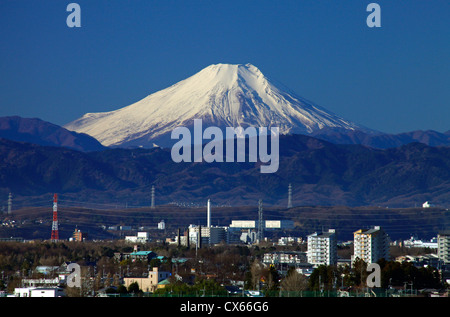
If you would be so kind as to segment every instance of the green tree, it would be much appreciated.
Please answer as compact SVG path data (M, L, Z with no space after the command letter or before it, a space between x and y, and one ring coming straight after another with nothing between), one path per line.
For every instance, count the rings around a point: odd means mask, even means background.
M440 280L440 275L438 270L433 267L424 267L418 268L409 262L400 263L395 261L379 261L381 269L381 275L382 287L387 288L390 286L404 286L405 284L412 284L413 288L417 289L424 288L441 288L443 286Z
M332 289L337 285L340 274L337 270L335 266L319 265L312 273L309 279L309 288L312 290L328 290Z
M266 282L266 290L270 291L274 291L278 290L280 277L276 268L272 265L271 265L267 273Z
M137 294L142 292L139 287L138 283L136 282L134 282L129 285L127 290L129 294L130 293Z
M364 287L366 284L366 280L368 275L367 268L367 263L363 260L358 258L353 262L350 279L351 286L357 286Z
M126 294L127 292L127 288L123 285L119 285L117 288L117 292L120 294Z
M194 290L198 292L210 292L215 294L222 293L226 291L216 280L212 279L203 279L196 281L196 282L193 286L193 290Z

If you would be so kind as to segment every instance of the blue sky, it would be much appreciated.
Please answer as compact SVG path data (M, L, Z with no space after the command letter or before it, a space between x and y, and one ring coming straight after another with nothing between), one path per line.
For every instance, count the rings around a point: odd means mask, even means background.
M0 0L0 116L16 115L40 118L63 126L87 112L111 111L126 106L192 75L208 65L218 63L252 63L270 78L282 83L298 94L343 117L371 128L390 133L431 129L443 132L450 129L450 3L446 0L390 0L382 1L348 0L344 1L328 0L265 1L203 0L165 1L133 0L85 0L73 1L51 0ZM366 7L371 1L381 5L382 28L368 28ZM71 1L81 5L81 28L68 28L66 7Z

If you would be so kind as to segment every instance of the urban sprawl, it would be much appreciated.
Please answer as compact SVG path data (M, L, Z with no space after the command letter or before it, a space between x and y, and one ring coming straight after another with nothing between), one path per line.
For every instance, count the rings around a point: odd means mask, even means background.
M269 233L278 230L289 230L295 226L291 220L264 220L261 205L258 220L232 220L230 226L212 226L211 221L211 207L208 199L205 226L192 224L170 236L165 236L166 224L161 220L152 231L138 230L121 238L109 241L89 240L88 236L79 229L75 229L71 238L67 240L58 239L57 199L55 194L51 240L44 241L39 240L23 241L13 238L0 240L0 293L2 297L90 297L171 296L300 297L386 297L415 296L448 297L450 280L450 231L436 232L436 237L426 242L414 238L404 241L391 241L389 233L379 226L368 228L355 228L352 241L337 241L337 229L329 229L311 233L305 237L278 237L272 240ZM372 276L371 266L375 262L379 267L378 286L369 282ZM131 227L119 226L107 229L133 232ZM73 263L80 269L73 271Z

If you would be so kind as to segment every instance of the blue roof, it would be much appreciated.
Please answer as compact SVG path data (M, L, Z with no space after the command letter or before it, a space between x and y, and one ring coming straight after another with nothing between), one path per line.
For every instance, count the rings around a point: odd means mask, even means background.
M131 253L131 255L135 255L142 256L148 255L155 252L152 251L139 251Z
M172 261L172 263L183 263L187 262L187 259L185 258L173 258Z

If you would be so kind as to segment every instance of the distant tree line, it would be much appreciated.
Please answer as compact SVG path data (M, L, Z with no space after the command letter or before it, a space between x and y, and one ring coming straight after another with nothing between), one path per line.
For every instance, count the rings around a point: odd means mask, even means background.
M404 262L388 261L382 259L377 262L380 266L381 270L381 288L404 287L406 283L410 287L412 282L413 289L421 289L428 288L439 289L445 287L441 279L439 271L435 268L430 266L426 267L416 267L410 262ZM315 269L311 275L308 282L308 286L310 290L331 290L341 287L349 287L357 289L366 287L366 280L369 273L367 271L367 263L359 259L353 262L352 268L347 266L343 267L329 266L322 265Z
M63 242L35 241L31 243L7 242L0 242L0 289L12 292L15 287L20 287L22 278L36 278L44 276L36 271L36 266L59 266L65 262L77 262L82 268L82 276L90 277L81 289L68 290L69 296L80 296L102 289L109 293L126 294L138 294L142 293L137 284L125 288L121 283L121 278L128 276L143 276L153 267L157 267L162 271L170 271L172 275L166 288L157 291L156 295L166 296L179 293L188 294L197 294L208 292L218 294L226 294L225 285L229 285L236 281L244 281L244 290L259 290L269 292L293 292L331 290L342 288L350 288L357 289L366 287L367 264L359 259L350 266L320 266L308 277L297 272L294 268L290 268L283 274L273 265L264 265L261 261L265 253L282 250L299 250L301 246L284 247L269 245L251 246L226 244L198 249L164 244L146 244L140 245L141 250L150 250L163 257L146 261L126 259L120 261L115 258L115 253L127 253L133 251L133 245L120 240L109 242ZM378 262L381 269L381 288L397 287L430 288L443 288L438 269L431 267L419 268L408 262L402 263L382 259ZM188 259L182 263L176 260L181 258Z

